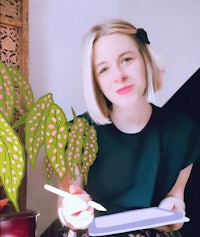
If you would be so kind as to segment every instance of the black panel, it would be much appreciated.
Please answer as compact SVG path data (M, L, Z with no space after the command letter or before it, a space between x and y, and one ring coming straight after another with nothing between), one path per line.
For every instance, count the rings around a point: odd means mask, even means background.
M174 95L174 96L163 106L184 113L190 117L200 125L200 67L191 77ZM199 233L199 226L200 204L200 163L195 164L190 178L187 185L185 194L186 208L187 215L191 220L190 222L185 224L181 231L184 237L188 237L188 236L192 237Z

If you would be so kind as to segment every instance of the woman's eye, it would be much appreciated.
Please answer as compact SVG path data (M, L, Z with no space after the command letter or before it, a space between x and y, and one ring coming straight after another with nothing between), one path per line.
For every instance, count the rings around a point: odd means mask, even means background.
M101 74L107 71L107 68L106 67L102 68L99 72L99 74Z
M126 57L122 59L122 62L128 62L133 58L130 57Z

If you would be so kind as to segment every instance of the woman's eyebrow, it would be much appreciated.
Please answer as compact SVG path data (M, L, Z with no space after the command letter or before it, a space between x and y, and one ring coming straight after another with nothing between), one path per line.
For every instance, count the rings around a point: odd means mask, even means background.
M94 64L94 69L97 70L98 70L98 68L106 64L106 61L103 61L97 64Z
M124 56L127 54L134 54L134 52L129 50L124 52L120 54L119 53L119 57L123 57Z

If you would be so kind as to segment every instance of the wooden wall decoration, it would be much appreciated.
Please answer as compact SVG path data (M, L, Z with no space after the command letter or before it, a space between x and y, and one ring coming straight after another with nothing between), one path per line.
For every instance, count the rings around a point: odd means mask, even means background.
M6 63L6 65L11 66L17 67L27 78L28 76L28 0L1 0L0 3L0 60Z
M19 69L23 73L26 78L28 78L28 18L28 0L0 0L0 60L4 62L8 66L12 66ZM26 208L26 174L22 183L19 194L19 206L21 210ZM23 126L17 128L16 133L17 131L22 141L24 140ZM15 90L18 96L19 101L23 104L19 90L16 87ZM19 118L18 114L14 112L13 122Z

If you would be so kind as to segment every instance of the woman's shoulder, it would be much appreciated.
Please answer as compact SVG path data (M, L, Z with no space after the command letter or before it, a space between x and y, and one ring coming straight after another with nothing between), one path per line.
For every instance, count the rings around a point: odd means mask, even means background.
M193 143L197 148L200 144L200 126L191 118L187 115L177 111L163 107L161 108L155 107L154 110L155 122L159 127L159 131L161 136L167 144L171 144L173 143L177 145L178 144L183 147L183 146L187 147L187 145Z

